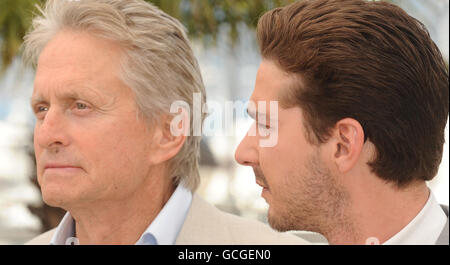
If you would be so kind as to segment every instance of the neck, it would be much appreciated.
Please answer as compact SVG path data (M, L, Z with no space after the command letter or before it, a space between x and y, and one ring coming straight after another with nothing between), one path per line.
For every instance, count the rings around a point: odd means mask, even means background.
M332 229L324 233L330 244L364 244L377 243L382 244L398 233L415 218L425 205L429 197L429 189L424 182L412 185L401 189L377 180L377 185L366 185L357 189L350 189L351 202L345 211L346 219L351 221L351 225L341 226L336 226ZM354 229L348 229L349 227Z
M135 244L147 228L153 221L172 195L174 191L175 187L169 178L159 178L148 182L139 190L133 192L126 197L115 200L114 199L91 203L88 205L79 205L68 209L76 222L76 235L81 245L85 244L92 245L96 244L103 245L128 245Z

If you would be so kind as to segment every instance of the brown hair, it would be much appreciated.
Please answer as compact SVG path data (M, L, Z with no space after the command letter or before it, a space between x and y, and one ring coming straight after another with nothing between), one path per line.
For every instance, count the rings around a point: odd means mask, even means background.
M385 2L369 2L361 0L303 0L282 8L275 9L262 16L258 24L257 33L262 56L277 63L284 71L300 76L303 81L296 84L292 97L282 97L282 106L300 106L305 114L305 126L319 144L328 141L330 129L340 120L348 117L356 119L362 125L365 135L376 147L376 158L369 163L374 173L383 179L394 182L399 188L416 180L431 180L436 174L442 157L445 127L449 111L449 94L448 69L437 46L431 39L424 25L396 6Z

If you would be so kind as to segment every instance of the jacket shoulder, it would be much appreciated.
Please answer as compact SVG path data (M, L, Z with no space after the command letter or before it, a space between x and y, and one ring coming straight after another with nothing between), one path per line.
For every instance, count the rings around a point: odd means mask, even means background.
M37 236L29 241L24 244L26 245L49 245L54 233L55 233L56 229L56 228L53 229L48 231L44 233Z
M239 244L266 245L300 245L311 244L303 239L288 232L279 232L274 230L267 224L254 220L241 217L227 213L221 212L225 224L224 226L228 231L233 239Z
M237 216L222 211L200 198L198 195L194 194L192 204L177 240L176 244L189 245L193 244L204 245L232 245L236 244L243 245L295 245L310 244L310 243L294 235L287 233L280 233L275 231L265 224L261 222Z

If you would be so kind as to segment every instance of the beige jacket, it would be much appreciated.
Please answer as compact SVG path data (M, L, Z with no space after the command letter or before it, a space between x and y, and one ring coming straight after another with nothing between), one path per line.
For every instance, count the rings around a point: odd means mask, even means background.
M271 229L269 226L257 221L247 219L223 212L219 210L199 197L198 195L194 194L190 209L176 241L176 245L301 245L310 243L296 236L286 233L279 233ZM53 229L40 235L25 244L29 245L48 245L56 229Z

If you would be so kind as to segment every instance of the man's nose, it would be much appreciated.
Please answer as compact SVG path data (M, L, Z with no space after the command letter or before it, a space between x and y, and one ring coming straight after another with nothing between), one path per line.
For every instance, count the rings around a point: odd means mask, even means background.
M44 118L36 123L35 130L35 144L37 144L42 148L49 148L61 146L66 146L68 143L68 137L66 133L66 128L65 120L63 112L55 108L50 108L47 112Z
M246 166L251 166L258 165L259 161L258 155L257 142L258 141L257 136L251 136L247 133L243 140L241 142L236 150L235 155L235 160L240 164Z

